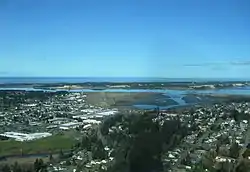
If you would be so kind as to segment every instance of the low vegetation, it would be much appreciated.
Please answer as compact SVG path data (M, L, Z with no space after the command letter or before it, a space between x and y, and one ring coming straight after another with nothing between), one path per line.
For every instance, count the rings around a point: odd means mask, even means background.
M37 140L25 142L21 142L12 140L0 141L0 156L17 155L35 154L44 153L51 153L58 152L61 150L70 150L72 146L76 143L76 141L66 135L56 135Z

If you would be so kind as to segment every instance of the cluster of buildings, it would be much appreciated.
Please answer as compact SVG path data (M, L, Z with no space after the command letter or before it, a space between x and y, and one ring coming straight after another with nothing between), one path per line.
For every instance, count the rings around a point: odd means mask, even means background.
M53 135L50 133L34 133L28 134L24 133L12 132L6 132L2 134L0 134L1 139L5 140L6 138L6 140L9 139L13 139L17 141L29 141L42 138L47 137Z
M217 104L210 106L205 106L197 108L193 111L184 111L180 113L176 113L162 112L160 121L168 120L174 118L178 118L182 124L187 126L191 132L183 138L182 142L173 149L168 151L163 154L162 159L165 165L169 167L171 171L192 171L196 163L203 162L210 162L210 166L216 169L222 168L221 164L226 163L236 164L242 157L249 158L247 153L250 140L250 127L249 123L250 115L250 103L227 103L223 104ZM6 107L3 101L0 107L0 140L13 139L17 141L28 141L51 136L52 135L67 130L78 130L83 131L100 124L104 117L118 113L118 109L96 107L87 103L87 95L84 93L55 93L45 98L35 98L24 95L30 92L18 92L26 98L12 104L8 104L8 110L2 108ZM92 160L85 164L85 168L92 168L93 166L105 170L106 164L114 160L110 155L109 159L97 161ZM78 151L71 159L75 161L81 161L88 156L86 152ZM62 165L54 166L52 171L69 170ZM18 94L10 92L6 99L13 100ZM243 114L243 118L235 119L233 113ZM110 128L110 130L124 130L119 126L115 126L118 128ZM235 154L232 154L232 147L238 148ZM105 147L105 151L110 152L109 148ZM72 170L76 170L74 167Z
M205 106L197 108L193 111L184 111L180 113L168 112L162 112L158 120L162 122L166 120L176 119L177 118L190 129L191 132L185 137L183 139L181 143L175 146L175 148L168 151L163 154L162 159L165 166L168 166L169 171L172 172L177 171L190 172L194 170L196 164L205 163L202 165L218 170L222 168L224 163L230 169L235 168L239 161L246 152L249 151L250 146L248 146L250 142L250 128L249 124L250 114L250 103L227 103L223 104L217 104L210 106ZM114 159L113 157L109 155L108 159L98 160L90 160L82 168L97 171L101 169L105 170L108 164L112 163ZM83 151L79 151L70 159L79 163L83 162L87 158L91 159L90 155ZM235 120L232 114L233 112L243 113L244 119ZM59 164L57 168L64 168L67 172L71 167L73 171L77 169L67 165L65 163ZM232 155L232 147L237 144L236 155ZM124 130L119 126L115 126L118 128L110 128L109 130L119 129L120 130ZM110 149L106 147L105 150L110 152ZM205 170L209 172L209 168ZM250 152L249 157L245 157L250 159ZM85 118L80 117L84 120Z
M3 101L0 105L0 138L4 139L8 138L20 141L30 140L48 136L67 130L76 129L78 128L83 130L89 128L93 125L99 124L103 117L115 114L119 111L116 109L112 109L97 107L87 104L86 99L87 95L83 93L54 93L53 95L49 95L45 98L33 97L29 97L30 92L26 92L18 91L18 94L14 91L11 92L8 92L8 96L5 98L10 100L17 99L22 99L19 101L15 102L11 105L7 104L9 110L3 109L5 105ZM49 94L48 92L43 94Z
M189 88L192 89L209 89L224 88L229 88L236 87L234 88L243 87L249 87L250 85L250 83L246 82L234 82L232 83L213 83L201 84L197 84L193 83L193 85L190 85Z
M221 170L219 169L222 168L222 163L231 163L232 167L235 166L242 156L247 150L247 146L250 142L250 128L249 124L250 114L250 103L230 103L226 104L214 105L211 107L204 107L196 109L194 113L185 112L179 115L182 121L186 121L189 127L194 127L191 133L184 138L181 144L177 146L172 150L165 153L163 157L163 160L166 165L170 166L171 171L181 170L184 171L192 171L194 166L199 163L203 162L210 162L210 164L204 164L217 170ZM244 118L236 121L233 117L232 113L236 112L241 113ZM236 155L232 155L232 146L237 145Z

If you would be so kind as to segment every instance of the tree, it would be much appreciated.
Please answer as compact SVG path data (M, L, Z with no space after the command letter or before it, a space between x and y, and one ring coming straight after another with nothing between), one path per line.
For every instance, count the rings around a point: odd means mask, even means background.
M8 164L5 164L2 168L1 170L4 172L11 172L11 169Z
M59 159L63 159L64 158L64 154L61 148L59 154Z
M206 172L206 171L203 166L202 163L203 162L201 162L197 163L192 169L192 172Z
M161 134L159 130L159 123L153 121L152 115L140 115L138 121L133 122L134 131L136 135L134 139L132 141L131 147L129 151L128 158L129 167L131 172L146 172L154 170L155 171L161 171L163 167L162 160L161 162L162 143Z
M130 171L133 172L145 172L154 170L158 171L159 169L159 172L162 167L161 156L161 143L159 137L157 139L157 134L155 133L141 133L136 137L131 149L129 152L129 157Z
M214 151L215 152L211 151L206 152L202 157L202 159L201 163L202 161L202 166L205 168L210 170L213 169L214 161L215 155L216 157L216 152Z
M249 172L249 165L247 164L245 160L241 160L237 166L235 170L235 172Z
M185 157L182 161L182 165L183 164L188 166L191 165L192 162L191 161L190 153L188 152L187 152Z
M230 157L234 158L238 158L239 156L239 152L241 148L240 147L238 144L239 143L233 142L230 148Z
M47 171L47 166L41 158L39 161L40 167L40 171L43 172L47 172L48 170Z
M39 166L39 160L37 158L34 163L34 168L35 172L38 172L40 167Z
M41 169L44 165L44 163L42 159L39 159L38 163L40 168Z
M41 170L41 172L48 172L47 167L45 165Z
M46 172L47 170L47 165L45 164L44 163L42 159L36 159L36 161L34 163L34 168L35 172Z
M102 134L106 136L109 140L107 142L109 147L116 149L112 151L112 156L114 159L107 171L114 172L150 172L152 171L157 172L163 170L163 163L161 159L163 144L166 144L166 150L169 149L169 144L173 145L179 143L183 137L187 132L186 127L181 124L180 119L168 120L164 121L163 127L160 123L159 116L159 112L160 111L156 110L151 112L139 114L131 114L115 116L111 118L104 121L104 125L102 129ZM99 150L103 150L103 145L99 144ZM114 132L109 132L110 127L115 127L111 129ZM93 145L93 148L98 147L99 142L97 145ZM102 151L96 153L100 155ZM95 154L94 158L98 157ZM95 148L93 152L97 150Z
M81 146L82 148L87 150L91 150L91 141L88 135L84 134L82 137Z
M22 172L34 172L34 169L32 165L30 164L22 164Z
M69 159L65 161L66 163L65 164L66 166L70 166L71 164L70 160Z
M94 160L95 159L101 159L99 160L106 159L108 157L107 153L104 149L104 147L101 141L99 140L98 139L97 143L92 146L92 151Z
M19 162L15 162L13 166L12 167L13 172L22 172L22 170L19 164L17 163Z
M53 161L53 156L51 152L49 156L49 161Z
M230 140L228 136L229 135L222 134L224 135L222 135L217 139L218 141L219 146L220 145L225 144L223 145L227 144L230 144Z

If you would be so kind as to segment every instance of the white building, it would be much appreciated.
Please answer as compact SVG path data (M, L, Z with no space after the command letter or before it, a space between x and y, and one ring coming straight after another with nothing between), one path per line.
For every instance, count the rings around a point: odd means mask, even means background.
M50 133L35 133L27 134L23 133L11 132L6 132L2 134L0 134L0 136L9 138L13 139L17 141L29 141L42 138L47 137L53 135Z

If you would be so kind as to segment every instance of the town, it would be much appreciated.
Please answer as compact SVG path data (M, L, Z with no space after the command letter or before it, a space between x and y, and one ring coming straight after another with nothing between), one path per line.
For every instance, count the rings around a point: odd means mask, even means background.
M94 171L158 171L208 171L239 172L249 169L250 161L250 127L249 123L250 115L250 103L245 98L243 102L236 101L224 102L196 105L180 109L159 110L161 109L145 110L131 108L123 109L108 106L101 104L90 104L88 100L88 94L81 92L65 92L7 91L1 91L0 132L0 165L3 172L11 170L11 165L21 168L25 171L37 169L50 172L59 171L89 172Z
M250 24L250 0L177 0L148 0L113 0L109 1L81 0L72 1L66 0L0 0L0 162L0 172L250 172Z

